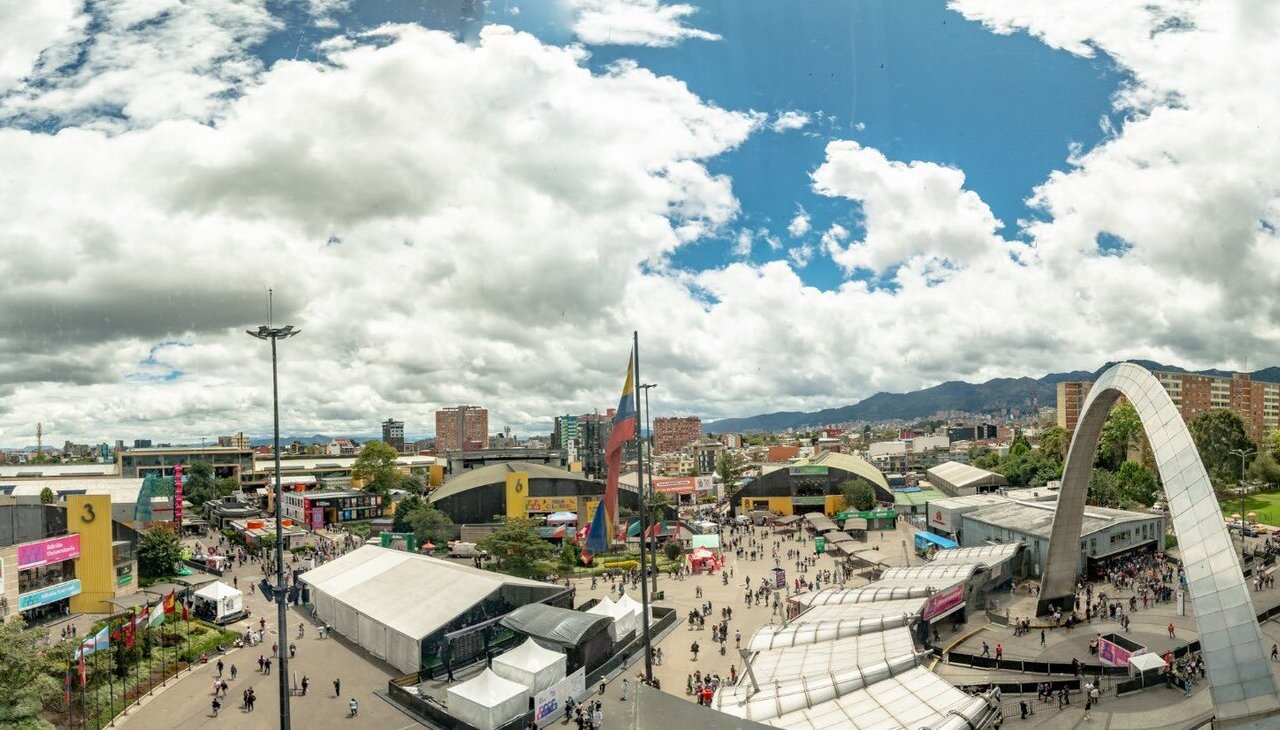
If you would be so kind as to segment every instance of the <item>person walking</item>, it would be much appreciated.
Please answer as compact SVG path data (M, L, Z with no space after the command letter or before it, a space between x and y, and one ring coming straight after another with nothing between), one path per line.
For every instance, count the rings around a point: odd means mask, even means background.
M989 657L990 656L988 644L984 641L982 644L982 648L981 657Z
M230 676L233 681L237 678L237 667L232 663L229 670Z
M1174 625L1171 621L1167 627L1169 638L1176 638L1175 633L1175 629Z
M336 698L340 697L341 691L340 693L341 683L340 679L336 678L333 681L333 686L335 695L335 699Z
M1270 657L1271 661L1277 661L1280 657L1280 647L1274 642L1271 648Z
M216 666L217 675L219 678L222 676L224 669L224 662L220 659L216 662Z
M349 711L349 717L354 718L358 716L358 702L353 698L351 698L348 703Z
M998 642L996 648L996 653L995 657L998 663L1002 658L1003 654L1003 650L1002 643Z
M1040 644L1042 647L1046 646L1046 637L1045 630L1041 628L1040 635Z
M288 648L289 650L289 655L291 659L295 658L296 652L296 645L293 643L291 643Z
M212 699L211 704L212 715L215 719L218 715L221 707L221 703L216 696Z
M1084 709L1084 720L1091 721L1092 697L1086 695L1086 703Z
M623 678L621 684L621 689L622 693L621 697L621 701L628 701L629 695L629 688L630 690L629 681L625 678Z
M691 651L693 661L697 660L699 649L700 648L698 642L696 641L692 642L690 651Z

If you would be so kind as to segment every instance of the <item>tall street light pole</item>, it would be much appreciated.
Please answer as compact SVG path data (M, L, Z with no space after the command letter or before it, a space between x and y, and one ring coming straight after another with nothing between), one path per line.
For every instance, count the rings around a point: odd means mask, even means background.
M647 473L648 489L645 493L649 499L657 498L652 486L653 474L652 433L650 428L649 389L659 387L655 384L642 384L638 386L644 393L645 430L649 433L651 447L650 456L647 465ZM656 594L658 587L657 583L658 577L658 564L656 556L657 548L657 534L661 519L654 520L652 542L650 548L650 557L652 573L652 591ZM642 535L642 539L648 541L649 537Z
M273 444L275 480L274 499L276 580L277 586L276 594L278 629L278 648L280 719L280 730L291 730L288 675L286 587L284 570L282 516L282 500L277 355L277 340L295 336L300 332L292 326L278 327L264 325L246 332L254 338L271 341L274 433Z
M1247 450L1242 448L1229 451L1231 454L1240 456L1241 462L1241 474L1239 487L1241 504L1240 523L1241 548L1242 552L1241 558L1243 564L1245 545L1245 528L1246 522L1245 501L1246 491L1245 482L1246 458L1256 453L1256 451L1251 449Z

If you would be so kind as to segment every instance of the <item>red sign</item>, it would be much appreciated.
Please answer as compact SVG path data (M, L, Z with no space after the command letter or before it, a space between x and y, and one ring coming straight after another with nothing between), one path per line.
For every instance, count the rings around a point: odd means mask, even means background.
M927 601L923 610L922 618L927 621L942 615L964 603L965 593L965 583L960 583L952 588L934 593Z
M1099 659L1101 663L1111 666L1122 667L1128 667L1132 653L1107 639L1099 639L1098 646Z
M174 464L174 521L181 532L183 495L182 484L182 463Z
M694 477L684 477L680 478L654 479L652 483L655 491L665 493L690 494L695 492L697 488L697 479Z

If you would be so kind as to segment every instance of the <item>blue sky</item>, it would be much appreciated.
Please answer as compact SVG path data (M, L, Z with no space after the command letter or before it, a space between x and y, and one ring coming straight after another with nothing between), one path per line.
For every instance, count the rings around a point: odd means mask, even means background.
M1088 150L1105 137L1100 119L1112 115L1110 97L1125 78L1105 54L1087 60L1052 48L1024 34L998 35L948 9L942 0L819 0L797 3L768 0L722 0L696 3L700 11L684 19L687 25L722 36L717 42L690 38L669 47L618 45L591 46L590 66L597 71L626 58L659 74L680 78L698 96L728 109L773 113L796 109L814 120L802 130L754 134L740 148L709 161L710 171L730 176L742 209L739 219L722 235L679 248L671 263L696 272L732 261L737 230L766 228L788 245L814 243L814 259L799 272L806 284L827 290L838 286L846 276L816 244L821 232L836 222L858 235L861 229L855 203L813 194L808 176L823 160L824 146L832 139L852 139L895 160L935 162L964 170L968 188L977 192L1004 224L1003 237L1019 238L1018 221L1037 216L1024 202L1052 170L1064 170L1072 143ZM569 14L557 3L495 1L482 6L483 21L467 12L468 2L430 3L390 0L358 4L337 19L345 29L373 27L384 22L412 22L473 38L482 23L506 23L554 44L576 43ZM262 58L308 57L314 43L331 33L297 21L263 45ZM801 207L812 217L812 229L803 240L789 239L784 229ZM758 263L787 255L757 238L749 260Z

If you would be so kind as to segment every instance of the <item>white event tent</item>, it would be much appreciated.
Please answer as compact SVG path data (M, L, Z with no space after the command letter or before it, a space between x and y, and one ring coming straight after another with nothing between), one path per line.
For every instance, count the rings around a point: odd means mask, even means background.
M522 684L530 689L530 694L535 694L555 684L566 676L567 657L564 653L544 648L530 637L521 645L492 659L491 667L493 672L503 678Z
M447 704L450 715L480 730L494 730L527 711L530 688L522 684L504 678L489 669L472 679L447 688Z
M638 613L633 613L630 609L616 603L607 596L594 606L586 611L586 613L607 616L613 619L608 629L611 641L617 643L636 631L638 618Z

